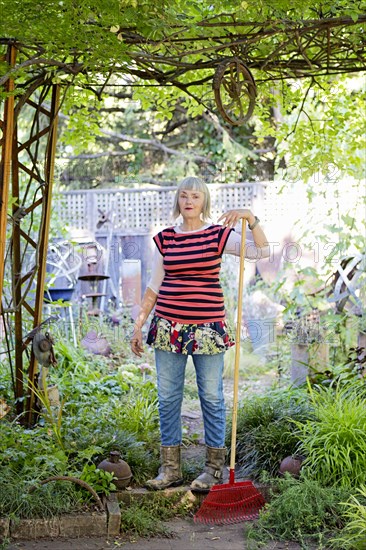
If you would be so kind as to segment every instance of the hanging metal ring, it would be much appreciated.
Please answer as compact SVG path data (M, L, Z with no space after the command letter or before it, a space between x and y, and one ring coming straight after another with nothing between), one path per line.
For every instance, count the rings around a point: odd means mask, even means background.
M215 72L213 80L213 87L216 104L220 113L224 120L235 126L239 126L247 122L252 115L255 105L255 101L257 93L254 79L250 71L239 58L234 57L219 64Z

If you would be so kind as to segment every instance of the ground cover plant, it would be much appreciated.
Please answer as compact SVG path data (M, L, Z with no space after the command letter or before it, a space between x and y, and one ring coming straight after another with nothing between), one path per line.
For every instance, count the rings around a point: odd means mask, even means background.
M46 486L29 495L29 488L38 484L41 480L53 475L68 475L84 480L100 494L107 494L114 489L113 478L96 468L99 462L108 456L111 450L118 450L122 458L127 461L132 471L134 484L140 484L157 470L159 440L156 387L151 377L146 375L147 367L141 368L138 363L127 362L116 365L117 359L104 358L88 354L85 350L61 343L55 345L59 363L57 369L49 371L48 384L58 387L60 397L56 401L45 391L35 390L40 410L37 423L30 429L22 427L20 419L11 412L0 421L0 468L5 477L0 477L0 514L27 517L31 515L46 516L77 508L91 498L89 493L69 483L52 484L56 499L50 499L51 489ZM12 480L17 480L17 487L10 491L9 486ZM5 375L1 380L5 388L9 382ZM42 495L44 505L40 507L38 495ZM34 498L34 506L25 505ZM4 364L0 372L6 371Z
M185 493L178 491L168 497L160 493L153 493L148 500L132 499L128 507L123 507L121 511L121 525L122 531L128 534L142 536L150 537L159 535L168 537L172 535L164 522L176 517L184 517L192 513L192 501L186 498Z
M250 529L248 533L249 547L253 549L258 548L259 541L278 540L292 540L304 544L311 542L319 544L318 548L324 548L329 535L344 525L342 518L343 509L342 500L348 497L349 493L345 489L330 487L323 487L316 481L307 479L297 480L288 475L283 479L278 479L274 484L275 488L271 500L261 512L255 529Z
M363 494L360 486L364 487L366 471L365 456L366 427L364 415L366 391L365 380L357 364L357 357L350 366L349 353L354 338L345 330L338 336L342 341L344 351L331 366L332 376L325 370L314 377L311 372L305 385L294 388L289 387L289 380L283 370L279 379L280 388L269 390L263 395L249 395L240 401L238 414L237 459L241 476L268 483L274 489L271 501L262 511L257 525L248 532L250 547L255 549L271 539L294 540L306 548L309 543L317 543L320 548L365 548L364 526L365 522ZM281 459L293 455L301 456L303 461L299 479L279 479L279 467ZM349 541L347 546L342 546L345 540Z
M364 417L366 391L365 380L359 377L325 386L311 386L309 380L307 386L293 390L269 392L266 396L245 399L240 406L238 420L238 443L239 463L244 462L243 471L249 472L254 478L264 480L272 486L272 498L262 511L256 527L248 531L248 543L252 549L269 540L294 540L307 548L307 543L316 543L321 548L335 548L360 549L365 548L366 516L365 474L366 470L365 457L366 425ZM279 451L285 442L283 450L289 451L289 455L297 454L303 457L299 479L294 479L286 474L284 480L278 477ZM304 407L293 408L295 403Z
M53 516L82 510L85 501L76 486L70 483L57 482L39 487L35 490L31 491L37 482L36 478L25 480L23 473L18 474L12 470L5 468L1 468L0 481L0 517L21 518L34 518L39 517L48 518Z

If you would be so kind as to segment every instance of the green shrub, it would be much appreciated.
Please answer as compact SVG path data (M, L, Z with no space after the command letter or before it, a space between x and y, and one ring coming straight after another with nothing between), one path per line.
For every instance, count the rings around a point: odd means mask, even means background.
M344 518L346 521L346 525L340 534L332 540L333 547L342 549L343 550L364 550L366 547L366 486L362 485L356 492L358 496L352 495L344 505L346 509L344 514Z
M292 390L272 391L265 396L256 396L245 399L241 402L238 410L237 427L236 461L239 467L239 474L243 476L249 475L253 478L259 478L264 470L272 477L277 475L281 460L286 457L295 453L299 440L292 419L307 420L312 414L305 392ZM226 445L230 447L231 423L229 421Z
M169 536L168 532L160 520L157 520L156 516L153 516L147 508L138 504L134 504L122 510L121 519L121 526L122 532L133 534L143 537L148 537L161 535L162 536Z
M365 480L366 464L366 417L365 412L366 398L366 387L358 384L349 383L335 388L322 388L310 389L315 414L315 418L304 421L295 421L297 428L297 435L301 442L299 452L306 457L302 467L303 474L318 481L324 486L335 485L346 487L357 487Z
M148 537L160 535L169 537L171 535L162 522L178 516L186 516L189 511L190 506L186 506L182 497L185 491L174 493L168 497L160 493L151 494L151 498L142 500L132 499L129 505L121 510L121 526L122 532Z
M340 501L349 495L346 491L336 488L324 488L316 481L307 479L301 480L295 480L287 474L284 479L278 480L277 491L271 500L260 513L259 519L255 530L258 532L254 535L258 538L268 538L301 542L310 537L320 542L324 540L323 536L332 532L342 524L342 516L343 508Z
M56 482L37 487L35 491L29 492L31 486L37 486L37 479L26 480L21 476L14 474L14 472L7 472L2 471L0 477L0 517L27 518L33 518L37 517L46 518L52 517L64 513L69 513L77 510L81 508L81 504L79 491L73 484L62 482Z
M120 410L120 421L127 427L129 431L135 435L138 440L153 444L158 442L160 438L159 433L158 399L156 389L150 386L143 388L136 388L129 393Z
M68 459L66 454L56 443L50 435L47 426L39 426L31 430L25 429L17 423L9 423L5 417L0 423L0 471L8 471L15 476L19 475L26 479L46 477L52 475L63 474L67 467Z
M66 446L69 450L69 465L75 470L82 468L85 461L91 461L96 465L109 455L110 451L115 450L119 451L122 459L129 463L133 476L133 483L141 484L155 472L158 464L158 446L155 452L147 447L145 442L137 440L136 436L128 431L128 424L125 431L119 424L126 425L120 419L106 418L103 414L99 419L90 417L83 422L84 414L80 417L70 417L65 424L65 440Z
M108 496L111 492L117 490L116 485L112 482L115 478L114 474L110 472L98 468L93 464L85 464L79 478L87 483L99 494Z
M136 372L140 373L124 393L116 389L123 387L118 383L118 374L112 379L104 362L98 361L89 365L82 362L82 353L72 371L71 356L64 372L53 372L53 377L63 397L62 406L45 407L38 425L31 430L25 429L14 421L11 425L6 417L0 424L0 466L23 475L26 479L34 477L44 478L53 475L78 475L86 463L95 465L108 456L111 450L119 450L123 459L127 461L132 471L134 483L141 484L156 472L158 461L159 433L156 388L149 380L143 380L140 367ZM130 364L128 372L133 369Z

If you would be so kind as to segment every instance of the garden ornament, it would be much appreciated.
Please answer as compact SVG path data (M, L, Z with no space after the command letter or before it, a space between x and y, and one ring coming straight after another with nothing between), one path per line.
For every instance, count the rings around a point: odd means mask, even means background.
M98 464L97 468L114 474L115 478L113 482L118 489L125 489L130 483L132 477L132 473L128 463L121 459L119 451L111 451L109 458L104 460L99 464Z
M213 87L216 104L220 113L224 120L234 126L239 126L244 124L248 121L252 114L255 106L256 93L256 85L253 76L248 68L239 57L235 56L226 60L219 64L215 72L213 80Z
M328 293L328 302L335 302L337 312L341 312L348 308L350 313L361 315L365 312L365 305L359 293L364 286L364 282L366 263L366 256L362 254L356 254L353 256L347 257L342 260L336 271L333 275L333 279L331 284L332 288Z
M81 346L85 349L94 354L106 356L110 355L111 351L111 347L107 339L103 334L99 333L94 330L91 330L82 338L81 342Z
M110 223L111 221L110 216L111 212L105 212L99 208L98 207L98 211L100 215L98 219L96 227L99 229L103 227L106 223Z
M298 478L300 473L300 471L304 457L302 456L288 456L283 459L280 464L279 471L281 475L285 474L287 472L293 476L294 477Z
M8 414L11 409L11 408L6 402L4 399L0 399L0 420L7 414Z
M50 243L47 253L46 267L47 275L47 282L45 294L46 298L50 297L48 293L53 291L55 289L74 289L77 282L77 276L82 263L82 258L71 242L66 240L61 242ZM36 252L32 257L32 266L36 261ZM52 285L50 284L52 280Z
M53 347L54 341L52 337L48 331L44 333L37 331L33 337L32 346L33 352L35 357L40 364L47 367L51 365L55 366L57 364L57 360L55 356Z

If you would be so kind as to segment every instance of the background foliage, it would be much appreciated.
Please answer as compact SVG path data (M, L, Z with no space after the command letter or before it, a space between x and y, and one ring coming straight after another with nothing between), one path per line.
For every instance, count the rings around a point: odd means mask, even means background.
M365 81L360 77L341 76L303 78L300 73L282 80L278 73L267 73L255 66L252 70L259 89L254 117L243 127L232 128L218 117L212 90L213 68L201 68L202 60L210 64L213 58L233 54L229 51L212 52L210 40L220 33L227 38L233 33L231 24L238 21L271 22L279 29L291 29L305 21L348 16L355 21L365 13L366 3L351 1L324 2L307 0L295 6L289 0L263 1L227 1L213 4L207 0L197 2L136 0L79 2L76 6L71 0L47 2L47 9L41 10L32 2L2 0L0 37L15 38L20 44L16 77L18 95L37 75L61 83L64 96L61 111L62 132L57 171L60 180L72 187L116 186L134 181L157 183L163 181L170 182L190 172L218 181L238 181L248 179L272 179L276 171L292 180L307 179L320 171L329 178L341 172L359 178L363 172L365 137L362 114L365 97ZM261 59L269 58L282 39L271 33L247 55L259 55ZM153 65L162 77L150 76L137 62L144 56L159 55L162 61ZM181 76L169 78L170 57L182 61ZM362 24L351 30L356 52L362 45ZM175 43L176 32L196 41L193 49ZM339 29L339 35L351 36L347 27ZM198 67L185 73L184 63ZM8 71L3 62L0 66L0 76ZM207 24L219 24L218 29ZM245 26L237 32L245 32Z

